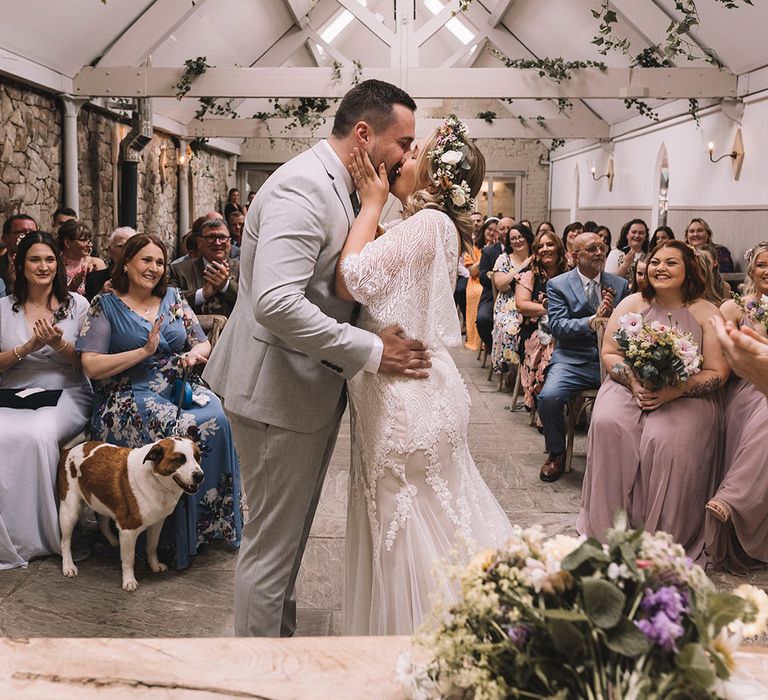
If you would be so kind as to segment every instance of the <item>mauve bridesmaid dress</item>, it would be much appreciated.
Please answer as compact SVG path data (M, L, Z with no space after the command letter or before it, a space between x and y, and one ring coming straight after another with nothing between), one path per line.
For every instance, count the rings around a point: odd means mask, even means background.
M577 522L578 532L603 540L618 508L625 508L632 527L644 527L647 531L665 530L682 544L692 559L699 560L703 557L705 504L713 492L720 439L721 411L717 395L711 394L698 398L680 398L664 405L655 411L645 412L640 409L629 389L609 378L602 385L595 404L588 437L587 465L583 482L581 507ZM681 330L690 333L701 348L703 333L700 325L687 309L663 309L652 302L643 315L646 321L671 322Z
M752 383L736 377L726 388L724 409L725 417L725 445L723 455L723 480L714 496L730 508L732 516L730 523L723 524L707 511L705 518L705 545L708 561L711 565L741 573L766 566L768 562L768 454L766 450L766 437L768 433L768 400Z

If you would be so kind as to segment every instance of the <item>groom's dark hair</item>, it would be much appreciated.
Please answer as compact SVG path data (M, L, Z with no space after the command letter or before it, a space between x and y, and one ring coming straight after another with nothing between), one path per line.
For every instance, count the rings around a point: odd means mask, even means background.
M390 83L373 79L362 82L353 88L344 96L335 116L332 132L333 136L339 138L346 137L358 121L365 121L378 131L386 129L393 119L393 105L400 104L414 112L417 108L415 102L405 91Z

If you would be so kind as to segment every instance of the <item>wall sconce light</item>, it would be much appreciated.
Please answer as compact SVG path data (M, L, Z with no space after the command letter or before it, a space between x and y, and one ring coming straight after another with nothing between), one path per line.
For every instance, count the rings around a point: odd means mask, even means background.
M732 151L724 154L716 158L713 157L715 146L714 142L709 142L707 148L709 154L709 158L712 163L716 163L727 157L731 157L734 180L738 180L739 178L745 154L741 132L741 129L737 129L734 139Z
M177 163L179 167L184 167L189 161L192 155L191 148L188 143L184 149L182 141L182 147L179 148L177 159Z
M594 166L591 168L591 172L593 180L598 181L606 177L608 181L608 188L610 192L612 189L614 178L614 171L613 158L610 158L608 164L607 170L604 174L597 176L596 172L596 168Z

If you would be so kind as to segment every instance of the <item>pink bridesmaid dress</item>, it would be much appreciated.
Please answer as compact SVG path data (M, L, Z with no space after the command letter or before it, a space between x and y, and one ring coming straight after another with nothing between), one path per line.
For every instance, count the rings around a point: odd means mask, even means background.
M697 398L678 398L651 412L642 412L628 388L614 381L608 376L600 389L593 412L588 438L587 464L583 483L581 507L577 522L577 531L604 541L617 509L625 508L632 527L642 527L649 531L661 530L672 534L694 560L702 560L704 539L704 506L713 492L720 439L721 412L717 395L710 394ZM686 308L666 310L652 303L643 314L646 321L671 322L681 330L691 333L700 348L704 332L693 316Z

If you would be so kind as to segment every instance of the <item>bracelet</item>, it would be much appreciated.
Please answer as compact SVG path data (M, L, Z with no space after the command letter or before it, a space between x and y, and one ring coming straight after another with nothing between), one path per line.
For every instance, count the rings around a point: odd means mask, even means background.
M21 346L14 346L13 351L14 355L16 356L17 362L22 360L23 358L24 357L17 352L17 348Z
M64 339L61 340L63 340L63 344L58 348L54 348L54 350L58 353L62 352L67 346L68 345L68 341Z

